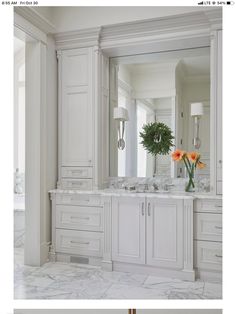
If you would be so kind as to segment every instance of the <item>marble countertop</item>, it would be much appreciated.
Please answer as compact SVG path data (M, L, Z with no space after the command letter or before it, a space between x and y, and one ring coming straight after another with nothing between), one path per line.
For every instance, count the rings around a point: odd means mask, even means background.
M89 194L105 196L122 196L139 197L143 197L147 196L148 197L162 198L166 198L193 199L222 199L222 196L209 193L197 193L199 192L194 193L178 191L164 192L166 191L152 192L145 192L129 191L122 189L113 189L91 190L73 190L57 189L53 189L55 190L50 190L49 193L54 194Z

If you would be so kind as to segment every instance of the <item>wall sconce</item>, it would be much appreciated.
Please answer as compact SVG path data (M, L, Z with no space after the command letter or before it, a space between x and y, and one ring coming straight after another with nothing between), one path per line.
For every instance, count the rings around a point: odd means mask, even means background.
M123 150L125 147L124 135L125 127L125 121L127 121L129 120L128 113L127 109L122 107L115 107L113 113L113 118L115 119L117 123L118 137L118 149Z
M199 137L199 130L200 118L203 114L203 104L201 103L192 103L191 106L191 115L194 119L194 131L193 142L193 146L197 149L199 149L201 145L201 141Z

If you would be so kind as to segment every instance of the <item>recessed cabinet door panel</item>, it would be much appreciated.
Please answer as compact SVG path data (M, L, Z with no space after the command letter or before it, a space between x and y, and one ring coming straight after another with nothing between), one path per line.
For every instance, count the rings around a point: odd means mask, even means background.
M147 200L147 208L148 206L147 215L147 264L149 265L179 269L183 267L183 200L163 199L158 199L156 200Z
M62 166L92 166L93 128L93 124L91 78L91 60L90 51L87 49L76 49L74 50L64 51L62 57L62 84L61 88L62 92L61 117L61 131L62 145L61 149L62 161Z
M62 60L63 61L62 66L62 71L63 85L66 87L81 86L85 86L89 85L89 70L90 72L89 66L90 68L89 61L89 50L87 49L71 49L73 50L69 50L63 51Z
M112 257L113 261L127 262L139 264L145 264L145 198L121 197L113 197L112 216Z
M91 123L92 119L91 114L91 104L89 103L87 91L75 91L71 93L68 92L65 96L65 102L63 103L62 112L63 119L62 124L62 166L90 166L92 158L92 127Z

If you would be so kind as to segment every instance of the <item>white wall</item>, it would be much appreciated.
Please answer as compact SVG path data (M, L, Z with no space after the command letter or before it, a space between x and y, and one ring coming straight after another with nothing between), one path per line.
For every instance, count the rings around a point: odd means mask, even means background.
M190 7L192 6L184 7L175 7L171 6L167 7L160 7L156 6L152 7L151 6L147 7L143 6L139 7L124 7L120 6L108 7L53 7L52 12L52 22L55 24L57 31L61 32L65 31L81 29L119 23L160 17L191 12L201 11L211 9L204 7Z
M150 64L136 65L134 69L131 74L132 86L134 90L134 98L157 98L175 96L175 71L176 63L172 63Z

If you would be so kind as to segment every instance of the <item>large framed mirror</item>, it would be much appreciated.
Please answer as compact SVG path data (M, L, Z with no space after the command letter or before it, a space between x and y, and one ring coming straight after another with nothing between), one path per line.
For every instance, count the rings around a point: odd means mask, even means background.
M185 176L183 164L171 162L171 154L154 156L147 152L141 143L140 133L145 125L154 121L163 123L171 129L174 139L172 151L177 148L189 151L196 150L193 144L194 118L191 114L191 103L203 103L203 113L200 118L199 137L201 144L197 150L201 154L201 159L207 166L198 175L209 177L210 173L210 76L210 47L206 47L195 48L147 54L110 58L110 163L109 167L110 177L152 177L156 169L157 175L175 178ZM114 110L118 107L125 108L127 117L122 122L123 138L125 145L122 150L117 143L121 134L118 130L120 121L114 118Z

